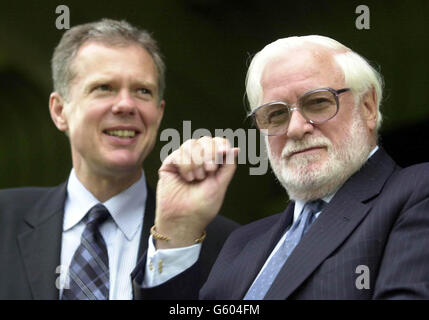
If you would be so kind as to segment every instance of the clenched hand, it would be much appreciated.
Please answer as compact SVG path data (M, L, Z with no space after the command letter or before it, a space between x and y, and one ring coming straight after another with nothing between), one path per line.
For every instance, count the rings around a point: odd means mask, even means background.
M214 218L220 210L225 194L236 168L235 160L239 150L238 148L232 148L227 139L216 137L204 137L197 140L188 140L182 146L167 157L159 170L159 179L157 187L157 200L155 226L158 232L168 237L170 241L157 240L156 245L157 249L166 248L174 248L188 246L194 244L195 239L199 238L207 226Z

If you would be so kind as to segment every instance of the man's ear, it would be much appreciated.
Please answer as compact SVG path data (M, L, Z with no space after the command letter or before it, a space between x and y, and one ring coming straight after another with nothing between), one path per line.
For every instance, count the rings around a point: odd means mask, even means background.
M368 128L372 131L376 129L377 123L378 114L377 101L377 95L375 89L376 88L373 88L366 93L365 93L361 100L361 102L363 117L364 121L366 121Z
M59 93L55 92L54 92L50 94L49 103L49 108L51 117L53 121L56 126L60 131L67 132L68 128L68 125L67 120L65 116L64 107L65 102L64 100Z
M159 126L162 120L165 108L166 103L165 100L161 100L161 101L158 107L159 108L159 112L158 125Z

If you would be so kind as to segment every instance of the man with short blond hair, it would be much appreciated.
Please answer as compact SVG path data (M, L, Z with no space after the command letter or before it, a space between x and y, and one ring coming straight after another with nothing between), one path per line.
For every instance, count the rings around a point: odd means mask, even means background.
M55 50L52 60L54 91L49 98L49 109L52 120L58 129L66 134L70 142L73 168L66 182L55 188L20 188L0 191L0 299L4 299L125 300L133 298L132 272L146 248L150 230L154 223L155 194L147 184L142 166L144 161L153 148L164 112L165 66L156 42L147 31L139 29L124 21L105 19L100 21L76 26L65 32ZM200 285L204 281L226 237L237 225L231 221L222 217L210 223L201 253L205 257L201 272L193 280ZM163 273L162 263L153 267L154 272ZM177 252L177 261L187 261L186 257Z

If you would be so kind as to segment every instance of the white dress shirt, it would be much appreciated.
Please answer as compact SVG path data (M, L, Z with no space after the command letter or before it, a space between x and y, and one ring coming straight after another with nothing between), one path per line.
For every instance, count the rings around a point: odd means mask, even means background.
M132 300L132 284L130 274L136 266L147 194L147 188L143 171L141 178L134 184L127 189L103 203L110 213L112 219L108 219L101 227L100 231L106 243L108 253L110 285L109 300ZM67 285L67 270L74 254L80 243L85 224L82 220L88 211L95 205L100 203L83 185L78 179L73 168L68 181L66 201L64 211L61 258L60 283ZM59 294L62 295L62 289Z
M149 243L147 257L147 261L145 273L145 277L143 283L143 287L153 287L161 284L184 271L195 263L198 259L201 248L201 244L194 245L189 247L174 249L162 249L156 250L151 236L149 239ZM288 231L281 237L281 238L271 253L255 279L258 277L269 261L285 241ZM295 201L293 221L292 224L297 220L306 202L300 201ZM333 193L321 199L326 202L329 203L335 195L336 191ZM370 153L367 160L380 148L377 145ZM161 259L161 270L155 267L159 262ZM315 213L316 220L322 212ZM187 258L178 260L181 255ZM174 262L174 266L169 265Z

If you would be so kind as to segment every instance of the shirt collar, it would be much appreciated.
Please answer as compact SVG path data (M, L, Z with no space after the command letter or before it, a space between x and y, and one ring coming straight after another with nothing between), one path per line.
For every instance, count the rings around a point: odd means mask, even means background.
M124 234L128 240L131 240L135 234L141 227L147 195L147 189L145 176L143 171L139 180L127 189L116 195L103 203L103 204L109 211L116 225ZM88 211L95 205L100 202L85 187L79 180L76 175L73 168L68 179L67 190L67 197L65 206L64 225L64 231L71 229L82 220Z
M294 214L293 221L295 222L298 218L306 202L298 200L295 201ZM322 198L322 200L328 203L330 202L338 190L335 191L335 192L329 195ZM367 159L368 160L379 148L378 144L370 153Z

